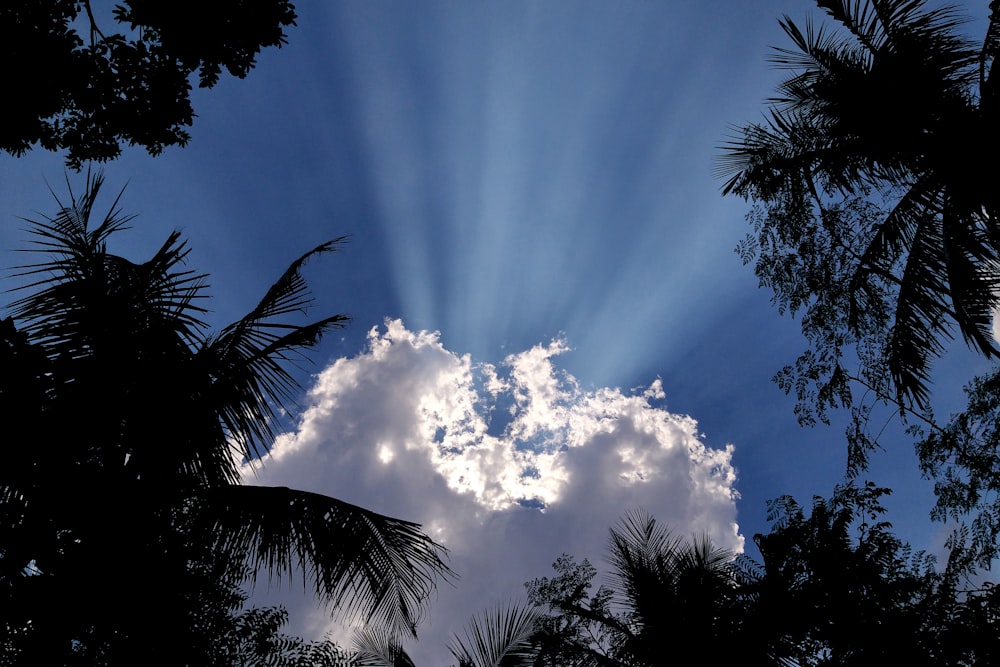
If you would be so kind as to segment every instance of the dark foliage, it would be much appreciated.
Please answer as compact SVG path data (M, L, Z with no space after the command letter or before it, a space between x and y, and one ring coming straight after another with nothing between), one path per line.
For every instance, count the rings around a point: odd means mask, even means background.
M135 263L107 252L107 239L129 220L114 207L104 219L94 223L101 179L97 176L54 217L32 223L36 247L47 259L21 268L20 275L29 281L0 324L0 416L23 436L9 441L4 465L0 467L0 608L5 624L0 644L28 655L20 664L70 664L83 653L91 664L148 664L153 654L180 664L211 664L183 652L209 650L218 637L217 624L231 624L231 598L249 574L261 568L278 577L299 569L323 601L392 632L413 633L419 612L438 575L448 574L440 548L414 525L314 493L242 484L240 461L254 461L266 452L280 423L279 413L292 409L298 387L288 366L346 317L337 315L301 325L286 320L305 311L311 300L300 270L310 257L336 249L336 242L322 244L292 264L248 316L214 334L201 322L204 277L183 265L188 250L175 232L147 262ZM186 637L165 648L157 637Z
M525 663L541 667L652 667L673 663L696 647L700 660L709 664L802 667L902 664L931 667L995 665L1000 655L1000 589L975 574L965 545L956 542L944 572L936 572L934 558L912 549L893 534L879 501L889 491L870 485L838 487L830 499L814 498L810 515L790 496L771 502L772 531L754 537L762 555L761 562L712 548L708 539L674 540L647 515L631 514L612 530L609 584L592 591L596 569L565 554L553 564L557 575L527 582L528 598L538 614L531 640L533 660Z
M771 504L772 531L754 538L764 559L760 565L744 559L748 583L744 589L751 618L757 623L759 635L768 637L774 649L798 665L852 665L898 664L940 666L996 664L1000 647L1000 596L992 583L974 580L963 545L956 543L944 572L936 572L934 558L913 550L894 535L878 500L889 491L870 485L839 487L830 499L814 498L810 515L791 497L779 498Z
M956 331L974 352L994 360L999 352L990 328L1000 300L1000 211L994 155L1000 147L997 80L992 75L1000 28L994 1L988 32L981 44L967 38L957 9L916 0L816 0L831 22L798 24L786 17L780 22L792 45L774 50L773 64L789 73L770 102L766 122L738 127L718 164L725 191L753 201L752 231L738 249L746 263L753 263L761 285L772 289L778 310L799 316L810 348L774 377L781 388L796 395L799 421L807 425L826 420L829 408L850 407L848 470L853 475L864 469L883 427L871 425L881 405L891 405L918 437L921 466L938 481L939 515L971 511L980 517L974 540L984 564L996 553L1000 522L988 518L997 515L996 457L982 458L992 445L968 429L942 427L931 410L934 363L947 349ZM970 411L981 419L984 413L970 404Z
M105 161L119 156L123 144L142 146L154 156L170 145L186 145L195 114L190 102L191 81L196 74L199 87L210 88L217 83L223 70L236 77L245 78L261 49L286 43L285 29L296 22L294 6L286 0L214 0L208 3L191 0L123 0L104 16L97 13L110 4L79 0L6 0L0 4L0 62L5 72L5 121L0 127L0 150L19 156L37 144L52 151L67 150L67 163L75 169L88 160Z
M508 605L496 607L472 619L463 637L456 634L453 642L449 649L458 662L457 667L529 667L533 666L536 652L532 641L537 629L538 617L533 610L519 605Z
M710 651L719 664L780 664L758 651L768 648L749 632L740 596L739 572L734 563L734 554L714 546L706 536L689 541L675 539L648 514L637 512L626 515L611 531L608 558L611 570L608 584L590 592L596 570L585 560L579 563L566 554L554 563L558 577L536 579L526 584L529 602L544 612L534 639L536 650L535 665L614 666L650 666L664 664L668 655L684 646Z

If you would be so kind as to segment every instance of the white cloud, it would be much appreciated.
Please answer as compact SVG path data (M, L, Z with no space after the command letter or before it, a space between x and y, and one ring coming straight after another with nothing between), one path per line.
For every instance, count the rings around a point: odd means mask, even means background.
M741 550L743 543L735 519L735 472L731 465L732 448L709 450L698 438L696 421L655 405L665 398L660 380L629 394L613 388L586 389L552 362L569 349L565 341L556 340L507 357L500 365L474 364L469 355L460 356L444 348L437 333L408 331L399 320L387 320L383 330L371 329L367 350L353 358L340 358L317 376L297 431L279 437L271 456L258 470L254 483L287 485L328 494L379 512L420 522L431 535L450 550L451 565L462 578L454 587L444 584L422 629L420 646L410 647L418 665L443 661L446 641L472 614L501 600L520 597L524 580L549 574L551 562L563 551L600 563L609 527L629 508L644 507L680 535L707 532L722 546ZM319 611L311 615L314 630L327 622Z
M991 328L992 335L995 341L1000 341L1000 308L993 310L993 318Z

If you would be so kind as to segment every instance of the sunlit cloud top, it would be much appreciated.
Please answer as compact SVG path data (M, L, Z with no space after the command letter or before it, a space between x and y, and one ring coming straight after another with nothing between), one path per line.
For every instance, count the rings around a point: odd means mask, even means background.
M665 398L659 378L640 391L625 393L615 387L584 391L570 374L557 369L552 359L570 350L566 342L558 339L509 356L498 366L472 363L470 355L459 356L443 348L437 333L408 331L400 320L387 320L383 330L370 330L368 351L356 357L339 359L318 376L298 431L280 436L265 467L280 467L283 460L332 445L330 434L347 433L372 467L397 465L404 453L424 459L454 493L471 495L485 510L500 511L519 505L544 509L563 500L577 460L576 450L588 447L606 449L604 474L610 484L622 487L660 483L682 475L704 495L698 502L730 507L735 500L735 473L730 464L732 449L709 450L698 439L696 422L690 417L672 414L654 404Z

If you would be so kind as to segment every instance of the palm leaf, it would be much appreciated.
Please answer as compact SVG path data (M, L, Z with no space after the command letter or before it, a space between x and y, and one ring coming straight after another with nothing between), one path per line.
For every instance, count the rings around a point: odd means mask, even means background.
M369 626L357 633L352 642L352 648L358 667L415 667L414 663L399 643L394 634L383 629L377 629Z
M728 608L736 595L736 571L733 552L715 547L707 535L689 542L676 539L648 513L638 510L627 513L610 532L609 561L614 569L612 576L613 590L622 597L631 629L627 632L616 631L621 653L643 664L655 659L662 649L662 643L669 637L706 640L714 638L731 639L740 635Z
M252 311L204 343L198 354L210 366L209 372L215 378L213 399L227 431L244 457L252 461L263 455L276 434L275 427L279 412L290 412L289 401L300 387L285 365L302 359L302 350L313 346L327 330L343 326L350 319L341 313L306 325L298 325L272 321L278 317L306 310L311 301L308 285L301 275L302 266L314 255L335 251L344 238L340 238L320 245L293 262Z
M531 638L537 629L539 620L535 612L529 608L513 604L505 606L499 606L473 618L466 630L464 638L455 635L449 650L458 661L460 667L512 667L529 666L533 664L533 654Z
M630 605L640 607L648 595L658 595L658 591L673 584L676 555L682 548L682 541L671 536L670 532L645 511L634 510L626 513L616 526L610 530L609 551L608 560L613 568L611 577L614 587L624 594Z
M983 238L986 233L969 222L951 220L947 215L943 221L943 237L949 294L959 328L967 345L988 357L1000 355L991 329L997 305L1000 282L1000 267L997 256L992 252L992 245Z
M722 147L723 153L716 158L713 174L717 177L727 179L722 187L723 194L735 194L747 198L770 199L787 187L793 187L799 176L818 160L822 147L817 140L821 135L813 125L810 117L801 110L789 109L785 111L774 109L765 124L757 123L734 129L729 140Z
M303 585L310 580L317 594L337 609L357 613L367 622L376 622L396 632L414 635L421 609L439 576L448 577L452 574L443 561L445 550L420 531L418 524L384 516L323 495L281 487L236 485L224 488L204 490L195 499L201 529L214 536L215 546L226 558L245 560L250 566L263 568L271 577L291 577L294 568L304 573Z

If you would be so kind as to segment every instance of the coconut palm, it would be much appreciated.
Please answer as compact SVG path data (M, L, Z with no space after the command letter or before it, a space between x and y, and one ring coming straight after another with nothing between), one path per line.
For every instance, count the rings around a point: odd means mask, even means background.
M586 560L578 564L566 555L555 563L559 577L538 579L528 583L529 601L550 613L539 621L539 630L532 636L537 656L536 665L573 665L577 667L642 667L665 664L680 645L711 651L718 663L782 664L763 640L750 634L735 553L717 547L705 536L689 540L677 539L645 511L628 512L611 530L608 559L611 569L609 583L591 596L588 592L596 571Z
M739 644L740 652L733 651L733 658L744 653L747 647L738 641L740 628L736 571L733 565L734 553L715 546L706 535L687 541L672 537L665 527L645 512L630 512L610 531L609 562L612 567L610 588L626 610L615 646L620 660L625 664L655 665L661 663L665 645L672 637L678 645L689 642L694 646L713 646L723 653ZM719 653L720 662L729 662Z
M874 344L886 362L888 385L876 389L902 406L927 407L930 364L941 352L955 325L969 346L989 357L999 353L990 331L1000 280L1000 207L993 156L1000 145L997 117L998 85L991 73L1000 36L1000 23L994 13L984 45L971 41L960 31L964 20L953 7L926 8L924 0L816 0L837 25L798 25L786 16L780 23L794 46L775 50L774 65L791 72L771 101L768 120L739 128L718 164L724 190L764 204L752 242L759 248L758 275L775 290L779 304L792 310L814 303L806 319L823 319L830 326L815 337L834 347L853 337L859 348ZM810 265L816 255L819 268Z
M175 231L147 262L135 263L108 252L108 239L132 219L119 211L117 198L106 216L95 223L95 203L102 186L102 176L87 177L85 192L62 205L57 215L30 222L36 250L46 258L21 268L19 293L0 326L3 377L0 381L0 412L10 425L21 425L22 440L9 440L7 460L0 468L0 595L7 595L5 643L59 636L63 642L51 651L73 652L85 636L109 644L155 625L145 614L159 608L158 623L176 617L167 607L192 593L192 566L215 568L214 579L232 583L261 568L272 576L288 578L297 570L319 597L337 609L394 632L414 633L421 607L437 576L448 574L441 549L413 523L383 516L322 494L243 483L241 464L259 465L299 388L289 369L326 332L345 323L346 316L336 315L305 324L290 324L287 317L306 310L311 300L300 269L311 258L337 249L340 240L321 244L295 261L245 317L214 334L204 324L205 276L186 268L187 245ZM118 611L102 628L94 618L94 599Z

